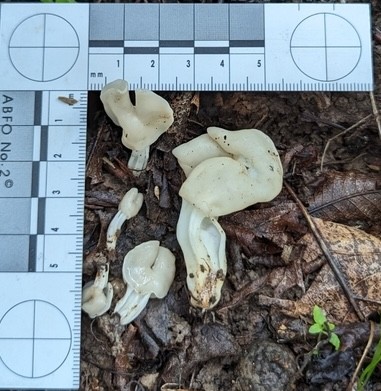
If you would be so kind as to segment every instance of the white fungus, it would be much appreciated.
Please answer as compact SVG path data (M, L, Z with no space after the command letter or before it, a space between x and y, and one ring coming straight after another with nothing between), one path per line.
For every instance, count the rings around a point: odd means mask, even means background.
M210 138L208 134L204 134L197 137L186 143L182 144L175 148L172 152L177 159L186 176L188 177L192 170L199 164L205 160L214 157L230 156L211 138Z
M122 127L122 141L123 145L132 150L131 156L128 163L128 167L137 172L143 170L146 166L148 161L150 145L156 141L162 133L166 131L173 122L173 112L167 101L158 95L151 91L145 90L135 90L136 105L133 105L130 98L127 81L118 79L104 86L100 97L107 114L117 126Z
M230 131L215 127L206 129L210 138L220 146L228 155L224 157L215 157L207 158L198 164L189 175L180 190L180 196L201 210L208 216L221 216L241 210L256 203L270 201L281 192L283 171L279 155L273 142L268 136L259 130L253 129L246 129L234 131Z
M198 141L194 141L176 148L173 152L186 172L187 178L181 188L179 193L183 200L177 227L177 237L183 252L187 270L187 283L191 296L192 305L205 309L213 308L219 301L226 272L225 233L217 221L218 217L241 210L258 202L268 202L278 195L282 187L283 170L278 153L271 139L261 131L254 129L231 131L211 126L207 131L210 143L215 143L216 147L194 148Z
M118 207L118 211L113 218L109 225L107 232L107 249L110 251L115 250L117 239L120 233L121 228L124 222L129 219L137 215L141 208L143 203L143 194L139 193L137 188L131 188L125 195L122 199Z
M109 268L109 264L101 264L98 270L95 280L89 282L83 287L82 296L82 310L88 314L92 318L102 315L109 310L112 301L113 295L113 289L112 284L108 282Z
M175 276L175 257L170 250L161 246L159 241L153 240L142 243L127 253L124 259L123 268L123 279L127 285L127 289L125 294L117 303L114 311L120 315L120 323L123 325L130 323L142 312L147 304L150 297L157 298L164 298L167 294Z

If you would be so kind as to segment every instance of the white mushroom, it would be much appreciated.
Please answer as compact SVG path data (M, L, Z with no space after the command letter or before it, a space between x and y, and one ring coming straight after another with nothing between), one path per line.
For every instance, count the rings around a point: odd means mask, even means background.
M107 114L117 126L121 126L123 130L122 137L122 141L123 145L132 150L131 156L128 163L128 167L135 171L143 170L147 166L150 145L158 139L160 135L166 131L173 122L173 112L167 101L152 91L140 90L135 90L136 105L134 106L130 99L127 81L118 79L108 84L102 89L100 97Z
M109 310L112 301L113 295L113 289L112 284L108 282L109 266L108 264L101 264L98 270L95 280L89 282L83 287L82 296L82 310L88 314L92 318L102 315Z
M143 310L147 304L150 297L161 298L165 297L173 281L175 273L175 258L171 251L161 246L159 241L153 240L142 243L127 253L124 259L123 268L123 278L127 286L126 294L117 303L114 311L120 315L120 323L123 325L132 322Z
M180 196L200 209L208 216L221 216L241 210L258 202L268 202L281 192L283 171L279 155L272 140L264 133L255 129L246 129L235 131L230 131L215 127L206 129L210 138L216 142L230 157L217 157L207 158L195 167L180 189Z
M271 139L261 131L254 129L246 129L235 131L229 131L215 127L207 128L208 137L222 149L223 153L217 148L200 148L201 152L199 156L196 148L188 148L183 145L175 149L173 153L188 170L188 177L182 186L179 193L183 200L177 227L177 237L184 254L187 270L187 284L192 297L191 301L194 306L206 309L214 307L218 302L226 271L225 234L217 221L217 217L241 210L258 202L270 201L281 191L283 171L278 153ZM208 157L204 150L210 150L212 154ZM193 139L190 143L197 145Z
M186 176L188 176L195 167L203 161L212 157L216 157L229 156L229 154L222 149L208 134L204 134L198 137L197 137L186 143L182 144L175 148L172 152L177 159Z
M117 239L120 233L120 229L125 221L137 215L142 206L143 202L143 194L139 193L137 188L131 188L125 195L122 199L118 207L118 211L113 218L109 225L107 232L107 249L110 251L115 250L116 244Z

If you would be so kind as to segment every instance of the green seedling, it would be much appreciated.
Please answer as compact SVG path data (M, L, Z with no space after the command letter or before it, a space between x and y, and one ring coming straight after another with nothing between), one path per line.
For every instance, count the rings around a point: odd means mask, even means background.
M334 331L336 327L333 323L329 322L326 317L325 311L318 306L316 304L313 309L313 319L315 323L310 326L308 332L311 334L318 335L320 341L323 337L327 337L328 342L337 350L339 349L340 345L340 340L338 336Z
M357 389L357 391L363 391L367 383L371 377L374 371L377 366L381 361L381 339L380 339L377 344L376 348L371 361L368 365L362 372L358 382Z

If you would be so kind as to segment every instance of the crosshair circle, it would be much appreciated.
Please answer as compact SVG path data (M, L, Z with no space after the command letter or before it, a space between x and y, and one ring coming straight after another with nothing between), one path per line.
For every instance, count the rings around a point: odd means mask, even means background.
M67 319L58 307L48 302L40 300L28 300L19 303L8 310L0 320L0 359L7 368L14 373L19 376L27 378L40 378L49 375L57 370L65 361L70 351L72 338L70 326Z
M5 184L4 182L6 188L12 188L14 183L13 180L9 179L8 178L5 182Z
M347 76L356 68L361 56L361 42L360 37L356 29L347 19L332 13L319 13L310 16L301 21L292 33L290 44L290 49L293 60L295 64L302 73L315 80L327 82L339 80Z
M13 66L22 76L33 81L44 82L55 80L63 76L70 71L76 62L79 54L79 39L77 33L72 25L65 19L57 15L51 14L37 14L24 20L15 28L10 39L9 46L9 55Z

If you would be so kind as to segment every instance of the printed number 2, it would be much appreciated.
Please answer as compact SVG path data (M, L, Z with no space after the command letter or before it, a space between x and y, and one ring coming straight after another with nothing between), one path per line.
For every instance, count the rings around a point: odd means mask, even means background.
M155 60L151 60L151 67L154 68L155 66Z

